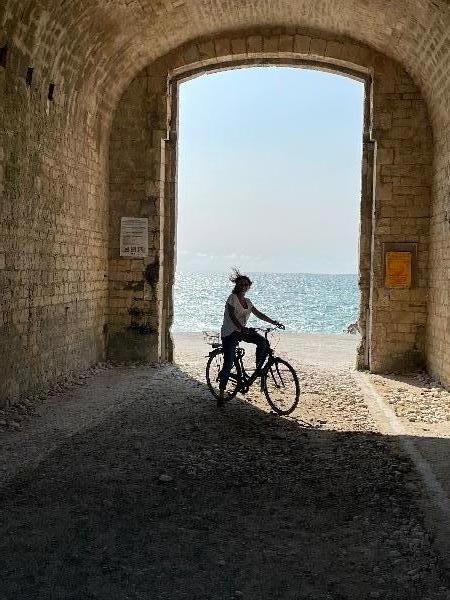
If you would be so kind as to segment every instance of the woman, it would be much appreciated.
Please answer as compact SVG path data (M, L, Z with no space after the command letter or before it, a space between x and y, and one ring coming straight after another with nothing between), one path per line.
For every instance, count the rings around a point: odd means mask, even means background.
M265 357L267 344L266 339L251 328L247 328L246 325L251 313L262 320L284 329L284 325L268 317L255 308L251 301L244 296L253 283L248 276L242 274L235 268L230 280L234 283L234 288L227 300L224 313L223 324L221 330L222 343L224 356L224 363L219 378L219 388L221 397L225 397L225 391L234 359L235 349L239 341L243 341L256 344L256 367L260 364Z

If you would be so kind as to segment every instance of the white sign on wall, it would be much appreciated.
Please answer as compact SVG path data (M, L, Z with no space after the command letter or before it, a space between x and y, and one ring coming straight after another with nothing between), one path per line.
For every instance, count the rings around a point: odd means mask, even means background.
M121 217L120 245L120 257L142 258L148 256L148 218Z

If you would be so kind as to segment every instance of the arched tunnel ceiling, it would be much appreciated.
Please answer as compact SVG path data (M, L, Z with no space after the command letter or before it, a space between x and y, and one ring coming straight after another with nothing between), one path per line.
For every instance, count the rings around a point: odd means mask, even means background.
M92 96L94 90L101 94L107 91L117 98L121 91L137 72L153 59L189 40L201 36L260 26L296 26L343 34L367 44L401 62L420 86L428 100L434 117L442 116L447 104L441 99L450 97L448 69L450 61L450 5L443 0L282 0L62 0L7 0L0 12L3 39L0 44L12 40L14 46L37 67L70 90L85 91Z

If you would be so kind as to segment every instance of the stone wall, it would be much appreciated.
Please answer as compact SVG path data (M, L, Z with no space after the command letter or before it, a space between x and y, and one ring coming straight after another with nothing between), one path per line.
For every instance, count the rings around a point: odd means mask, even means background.
M372 131L378 146L376 212L378 245L374 243L373 286L367 289L367 264L362 261L363 295L372 303L373 348L378 356L381 347L395 360L378 362L374 354L371 358L375 369L404 365L402 357L419 358L423 347L427 272L429 283L426 355L429 370L450 386L450 354L448 349L450 277L448 231L449 227L450 121L448 108L450 100L450 6L442 0L411 0L395 3L344 0L337 5L329 0L288 0L198 3L194 0L179 2L108 2L91 0L56 3L51 0L5 0L0 5L0 237L0 403L16 398L102 357L107 316L111 335L130 307L121 313L111 300L108 310L108 138L115 107L131 81L144 67L157 61L163 71L201 69L264 56L291 61L300 56L329 60L338 65L352 64L374 72L374 94L386 80L395 83L378 98L380 119ZM158 322L158 355L170 357L170 273L174 217L166 228L158 225L176 207L160 201L174 194L174 164L168 155L174 151L175 138L162 145L167 163L162 162L155 204L157 231L167 234L153 240L160 267L154 323ZM411 294L386 292L382 287L381 242L406 239L417 242L419 252L417 285ZM427 231L431 136L421 95L426 98L435 137L430 237ZM364 212L365 250L367 256L367 236L373 224ZM142 281L142 265L129 281ZM428 272L425 268L428 242L431 246ZM54 84L54 100L47 100L50 84ZM31 86L26 81L29 68L33 69ZM243 35L244 28L251 28L251 35ZM117 257L111 246L109 258ZM307 36L307 27L317 32Z
M373 136L377 143L375 165L375 188L373 230L371 327L372 331L370 369L376 372L388 372L392 370L402 370L425 364L425 329L427 318L428 267L429 251L429 223L431 192L431 168L433 156L432 135L426 105L421 94L409 76L398 67L384 63L387 71L374 72L374 121ZM416 265L411 289L386 289L383 284L384 267L383 262L383 244L404 242L415 244L417 250Z
M430 229L431 236L429 270L429 301L426 350L428 370L450 388L450 216L450 80L449 76L450 54L450 44L441 44L434 40L424 40L420 48L425 72L429 78L430 94L433 109L432 116L434 135L433 198L431 210ZM450 28L445 29L447 43L450 35ZM438 68L443 62L444 68Z
M11 46L0 69L0 380L0 405L44 388L66 374L86 367L104 356L104 328L107 296L107 195L103 177L107 165L104 153L99 152L99 139L89 126L86 112L80 112L83 117L68 127L68 104L64 89L55 85L52 99L47 99L51 80L43 70L34 68L32 81L26 81L27 65L34 64L15 48Z
M121 169L123 177L120 188L121 203L125 202L135 173L138 181L144 172L151 174L147 181L153 193L161 197L160 204L145 199L144 189L140 191L143 204L135 207L138 212L145 204L159 207L151 226L153 233L160 227L160 251L158 261L165 271L159 282L163 313L159 312L158 335L169 351L159 357L169 359L170 349L169 332L173 311L170 293L173 282L176 215L176 156L177 120L177 86L186 78L213 70L256 64L282 64L336 71L367 81L365 144L376 150L369 155L375 162L364 169L361 210L360 281L362 296L361 324L367 339L359 354L358 363L378 372L409 368L424 362L425 329L427 306L427 276L432 149L431 132L424 101L416 86L400 65L364 46L347 39L303 30L287 33L277 28L203 39L190 43L152 63L133 82L119 104L112 131L121 131L120 138L111 149L111 174L113 178L121 155L135 157L129 170ZM384 287L384 244L413 243L417 251L413 287L405 290L389 290ZM114 291L112 302L118 309L111 311L111 320L129 326L130 318L126 316L135 301L131 292L122 290L127 277L133 277L123 260L114 261L115 268L122 270L121 302ZM133 265L138 272L132 284L139 285L143 265ZM153 324L155 308L149 306L143 309ZM146 132L140 144L133 136L133 130ZM166 165L166 172L158 181L154 175L161 172L161 164ZM125 207L122 203L116 217L116 224ZM169 141L160 146L165 136Z
M449 342L450 330L450 187L450 117L447 122L440 120L436 127L435 143L434 182L434 197L432 205L430 225L431 235L431 242L429 268L429 307L427 337L427 363L429 371L438 377L446 386L450 386L450 346Z
M133 81L122 98L117 110L111 133L110 152L110 203L109 226L109 297L107 346L109 358L119 360L158 360L158 333L161 308L159 279L160 275L160 208L161 144L166 135L165 100L165 79L156 77L144 70ZM149 229L149 240L148 257L141 259L120 257L120 229L121 217L148 217Z

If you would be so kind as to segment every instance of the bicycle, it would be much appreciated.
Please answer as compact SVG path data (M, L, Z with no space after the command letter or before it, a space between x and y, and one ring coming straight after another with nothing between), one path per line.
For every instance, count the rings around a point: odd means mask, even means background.
M287 361L275 355L268 339L268 334L279 328L275 327L269 328L254 328L259 331L264 332L267 343L267 352L264 358L251 375L246 370L243 363L243 358L246 350L238 345L235 352L234 362L227 385L224 398L219 395L219 377L223 364L223 349L217 335L213 336L204 331L206 341L213 348L209 355L206 367L206 378L207 384L213 396L218 400L231 400L239 393L246 394L259 376L262 390L269 404L275 412L281 415L289 415L294 411L298 404L300 396L300 385L296 371Z

